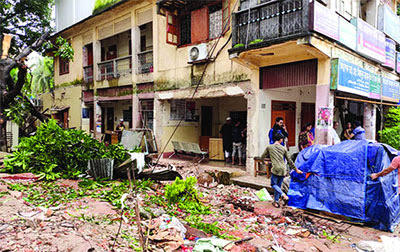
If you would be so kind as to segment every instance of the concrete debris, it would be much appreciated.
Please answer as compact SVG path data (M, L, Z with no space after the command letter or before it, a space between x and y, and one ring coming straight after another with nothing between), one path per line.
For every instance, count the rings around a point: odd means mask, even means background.
M288 207L276 208L268 201L261 201L256 195L256 190L227 183L218 179L219 172L214 170L209 171L196 164L188 163L171 163L183 178L191 176L198 178L197 189L201 196L200 201L210 208L211 214L190 214L177 207L171 210L168 205L164 205L159 202L164 194L164 187L168 182L153 183L150 187L137 194L133 200L129 194L121 200L122 193L114 200L125 209L121 214L121 208L106 202L110 188L101 187L94 195L102 195L97 197L85 195L60 203L57 208L40 206L26 200L28 193L18 189L19 185L36 184L35 180L19 180L0 182L0 251L70 251L74 252L91 251L110 251L121 222L121 229L117 239L114 251L133 251L139 249L139 238L131 201L137 200L142 218L142 228L150 251L178 251L182 252L201 251L200 241L214 241L217 237L225 241L229 246L218 248L222 251L240 252L261 251L307 251L311 252L332 251L398 251L389 249L400 247L398 233L390 234L370 228L348 224L345 220L335 221L335 215L326 218ZM79 190L79 181L59 180L55 184L66 190ZM50 189L43 189L42 194L47 195ZM239 243L231 243L240 239L246 239ZM12 188L9 183L15 183ZM210 245L205 245L211 250Z

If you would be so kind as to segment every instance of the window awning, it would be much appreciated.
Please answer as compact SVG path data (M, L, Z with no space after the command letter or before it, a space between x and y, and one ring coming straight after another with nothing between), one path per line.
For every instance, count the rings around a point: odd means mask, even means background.
M69 106L63 106L61 107L53 107L49 110L53 113L55 113L60 112L66 110L70 108Z

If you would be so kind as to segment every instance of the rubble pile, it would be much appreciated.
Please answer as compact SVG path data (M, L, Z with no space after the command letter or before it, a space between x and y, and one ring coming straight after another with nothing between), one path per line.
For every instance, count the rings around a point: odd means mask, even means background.
M148 181L136 182L137 193L136 198L139 206L142 228L145 239L145 246L151 251L181 251L186 252L219 251L353 251L360 246L372 245L363 240L381 241L380 235L388 233L349 224L346 220L327 216L322 216L318 213L308 213L288 207L276 209L267 201L260 201L254 189L218 183L218 171L204 171L197 165L174 164L177 170L184 178L192 177L199 178L195 190L199 195L192 198L196 203L196 209L183 209L178 206L188 207L192 205L186 204L170 204L165 196L165 187L172 182L153 183ZM115 251L139 251L140 247L134 207L127 207L121 212L121 206L128 206L127 202L121 202L121 197L129 191L127 181L118 181L98 182L86 179L78 181L74 180L59 180L53 184L32 180L23 180L9 179L4 175L0 182L0 251L111 251L112 246Z

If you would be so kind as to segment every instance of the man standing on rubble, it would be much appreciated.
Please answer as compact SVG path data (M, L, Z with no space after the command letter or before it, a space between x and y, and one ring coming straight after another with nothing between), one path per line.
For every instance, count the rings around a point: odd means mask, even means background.
M220 130L220 134L222 135L223 141L223 149L225 157L225 161L228 163L230 161L229 158L232 151L232 129L233 129L231 121L231 117L227 117L226 119L226 123L222 126Z
M261 160L263 160L268 156L270 157L272 165L271 174L271 186L274 190L274 201L272 205L278 209L280 207L279 200L281 196L285 203L289 200L288 196L282 191L281 187L285 176L287 172L285 161L286 159L291 169L295 169L296 173L300 174L303 172L298 169L290 158L288 152L286 148L282 146L282 142L284 141L285 137L282 133L277 133L274 138L275 142L267 147L261 156Z

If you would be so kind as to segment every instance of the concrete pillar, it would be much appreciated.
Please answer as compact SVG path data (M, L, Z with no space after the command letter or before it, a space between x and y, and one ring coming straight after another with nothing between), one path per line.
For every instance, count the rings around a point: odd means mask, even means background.
M363 126L365 130L366 134L366 139L371 140L376 140L376 109L374 104L370 104L366 103L368 104L364 104L364 109Z
M137 94L133 94L132 97L132 128L141 128L142 126L140 111L141 111L140 104L140 102Z
M94 131L94 135L97 140L100 140L102 135L102 112L100 104L98 102L98 96L94 96L94 118L95 122L94 125L95 129Z
M163 102L155 97L154 102L154 118L153 125L154 133L156 141L158 148L158 150L160 153L163 147L162 144L163 124L163 119L164 121L163 114L164 114L163 111L164 105L163 107Z

